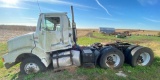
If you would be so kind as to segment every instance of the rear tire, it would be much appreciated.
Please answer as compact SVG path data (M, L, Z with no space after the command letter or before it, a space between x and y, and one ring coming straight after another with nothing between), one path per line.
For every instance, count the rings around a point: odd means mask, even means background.
M129 59L130 57L129 56L131 55L131 51L135 48L139 46L136 45L132 45L130 46L125 50L124 54L125 58L125 62L128 63L129 63Z
M102 68L106 68L117 69L123 66L124 60L124 56L122 52L115 48L114 48L110 50L104 50L102 53L102 55L100 59L100 65Z
M42 72L46 70L46 68L42 62L40 61L41 60L35 57L31 57L29 58L28 58L23 61L22 62L20 66L20 72L23 74L30 74L35 73Z
M147 66L151 65L154 59L154 54L152 50L149 48L140 46L135 48L131 51L131 55L129 57L129 62L131 65L132 66Z

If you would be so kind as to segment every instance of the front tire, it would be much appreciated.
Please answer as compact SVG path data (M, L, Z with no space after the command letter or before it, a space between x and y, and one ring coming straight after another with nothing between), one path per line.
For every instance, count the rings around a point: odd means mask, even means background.
M23 61L22 62L20 66L20 72L23 74L30 74L35 73L42 72L46 70L46 68L42 62L41 63L40 59L33 57L29 57L31 58L28 58Z
M123 66L124 60L124 56L122 52L115 48L114 48L110 50L106 50L102 52L102 55L100 59L100 65L102 68L106 68L117 69Z

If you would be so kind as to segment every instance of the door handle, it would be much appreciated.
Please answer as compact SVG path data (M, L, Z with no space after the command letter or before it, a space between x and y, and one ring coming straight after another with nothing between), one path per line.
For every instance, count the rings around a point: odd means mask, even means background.
M60 38L60 42L62 42L62 38Z
M73 34L69 33L69 37L71 37L71 35Z
M34 41L34 39L29 39L32 41Z

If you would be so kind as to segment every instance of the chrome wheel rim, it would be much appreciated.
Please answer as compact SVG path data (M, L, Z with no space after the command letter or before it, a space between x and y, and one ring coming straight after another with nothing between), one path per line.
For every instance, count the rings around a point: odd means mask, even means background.
M148 64L150 60L151 57L150 57L149 53L145 52L141 53L137 59L137 64L141 66L144 66Z
M120 62L120 57L116 54L111 54L107 56L105 61L107 66L111 68L118 66Z
M40 70L39 66L37 64L33 63L27 63L24 68L24 69L27 74L36 73Z

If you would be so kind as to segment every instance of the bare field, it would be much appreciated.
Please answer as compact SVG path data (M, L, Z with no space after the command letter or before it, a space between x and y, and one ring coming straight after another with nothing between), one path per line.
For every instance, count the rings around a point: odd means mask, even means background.
M5 42L10 39L14 37L18 36L31 32L35 31L35 27L31 26L33 27L27 26L23 26L9 25L0 25L0 42ZM134 29L136 30L130 29L116 29L116 32L120 32L129 31L131 35L132 34L147 35L157 35L159 31L144 30L140 30L136 29L138 30ZM82 37L87 35L91 32L99 32L99 30L97 29L77 29L77 35L78 37Z
M135 34L144 35L155 35L155 37L158 33L159 31L160 33L160 31L146 30L140 30L136 29L138 30L134 29L116 29L116 32L121 32L121 33L125 31L129 31L130 35L131 34L137 35ZM78 37L86 36L88 33L93 32L99 32L99 29L78 29L77 31L78 35L77 33Z
M15 37L18 36L31 32L34 32L32 31L18 30L12 30L0 29L0 42L5 42L10 39ZM77 36L80 37L87 35L90 31L91 33L91 30L87 30L79 29L81 30L77 30L77 34L78 32Z
M30 32L34 32L35 31L35 27L31 27L31 28L27 26L17 26L19 27L15 26L6 26L0 25L0 42L5 42L10 39L14 37L22 35ZM78 29L77 32L77 36L80 37L86 36L89 32L96 31L98 31L98 29Z
M159 32L160 32L160 31L155 31L149 30L140 30L136 29L138 30L126 29L116 29L116 32L120 32L129 31L131 35L132 34L147 35L157 35L158 33Z
M22 31L16 30L18 31L12 30L4 30L0 29L0 42L5 42L10 39L15 37L18 36L31 32L33 31Z
M98 32L98 29L77 29L77 36L80 37L86 36L88 33L93 32L93 31Z
M33 30L27 30L29 29L23 30L19 29L21 30L18 29L14 30L16 29L10 30L12 29L0 29L0 42L5 42L10 39L14 37L18 36L31 32L33 32ZM141 30L128 30L122 29L124 30L117 29L116 32L120 32L129 31L131 35L132 34L147 35L157 35L159 31L155 31L143 30L145 31ZM77 29L77 35L78 37L82 37L85 36L91 32L99 32L99 30L97 29Z

